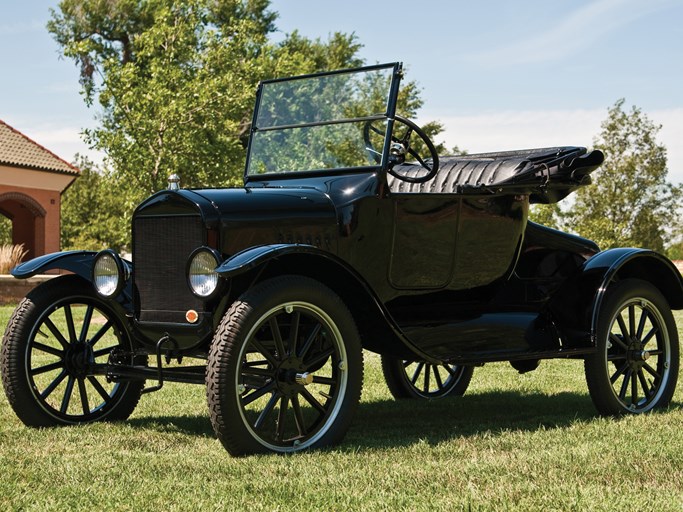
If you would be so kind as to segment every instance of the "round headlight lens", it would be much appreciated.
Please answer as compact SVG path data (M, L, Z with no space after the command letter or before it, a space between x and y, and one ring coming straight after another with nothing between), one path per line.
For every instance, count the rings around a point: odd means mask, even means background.
M122 284L123 278L120 264L112 253L108 252L104 252L97 255L93 270L93 280L96 292L105 297L110 297L118 293Z
M217 289L219 281L219 276L214 270L218 265L218 261L213 253L207 250L200 250L193 255L190 262L188 272L188 276L190 287L193 293L200 297L208 297Z

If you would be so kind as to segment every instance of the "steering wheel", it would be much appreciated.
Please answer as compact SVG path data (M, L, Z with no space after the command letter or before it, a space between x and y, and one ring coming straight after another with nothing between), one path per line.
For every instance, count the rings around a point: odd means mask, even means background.
M438 154L432 142L420 127L413 122L401 116L395 115L394 129L391 138L391 144L388 173L401 180L411 183L423 183L433 178L439 169L439 161ZM374 125L379 120L367 120L363 128L363 137L366 149L373 160L377 163L381 163L382 152L377 150L371 139L371 132L383 138L385 137L385 131ZM398 172L393 168L397 165L404 164L407 154L411 155L427 173L421 176L412 176ZM430 165L425 161L429 158L424 158L410 145L410 140L413 133L417 135L425 145L431 159ZM396 123L406 126L402 137L397 136ZM402 166L402 170L409 171L408 166Z

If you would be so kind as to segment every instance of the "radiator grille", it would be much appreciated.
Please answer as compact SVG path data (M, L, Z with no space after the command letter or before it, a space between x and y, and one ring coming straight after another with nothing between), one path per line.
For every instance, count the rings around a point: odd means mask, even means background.
M204 229L199 216L166 216L164 217L139 217L134 220L134 242L133 246L134 280L139 299L138 320L142 322L161 322L186 323L185 312L191 309L202 311L204 303L192 294L187 284L185 270L188 259L192 251L204 244Z

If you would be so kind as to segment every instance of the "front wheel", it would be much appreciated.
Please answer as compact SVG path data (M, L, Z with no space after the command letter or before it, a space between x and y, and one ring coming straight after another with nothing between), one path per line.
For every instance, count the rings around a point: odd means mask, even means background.
M224 316L214 338L207 366L207 395L211 421L217 437L233 456L262 452L293 452L310 448L319 448L339 442L348 428L360 398L363 372L361 343L353 318L343 302L327 287L312 279L296 276L283 276L262 282L239 297Z
M598 411L604 415L619 415L627 413L641 413L666 406L670 403L676 386L679 366L679 342L675 322L668 303L656 287L645 281L634 279L628 279L618 282L608 290L601 309L597 332L597 352L585 359L585 372L590 395Z
M8 400L18 417L28 426L41 427L92 422L100 420L124 420L131 414L139 401L144 381L110 382L102 375L92 373L93 366L106 364L111 351L116 348L131 351L131 343L121 319L93 290L91 285L77 276L70 275L55 278L35 288L17 306L8 324L3 340L1 356L2 381Z
M383 355L381 359L384 378L393 397L397 399L411 398L434 399L450 396L462 396L468 387L473 374L473 367L446 363L436 364L418 361L403 360Z

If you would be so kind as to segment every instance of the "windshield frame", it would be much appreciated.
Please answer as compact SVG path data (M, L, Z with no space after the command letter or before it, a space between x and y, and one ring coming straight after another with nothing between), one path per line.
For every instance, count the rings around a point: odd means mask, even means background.
M374 172L388 170L389 153L396 109L399 87L403 72L401 62L389 63L301 75L290 77L263 80L258 85L254 110L250 128L244 172L244 182L277 179L287 179L321 175L330 175L347 172ZM252 142L255 134L270 131L284 130L364 122L362 121L385 121L386 125L380 163L353 167L342 167L272 172L268 173L249 173L252 154ZM263 96L264 87L271 84L332 76L337 75L367 73L380 70L391 70L386 112L364 116L269 126L260 129L257 124Z

